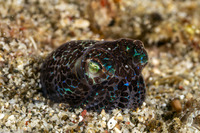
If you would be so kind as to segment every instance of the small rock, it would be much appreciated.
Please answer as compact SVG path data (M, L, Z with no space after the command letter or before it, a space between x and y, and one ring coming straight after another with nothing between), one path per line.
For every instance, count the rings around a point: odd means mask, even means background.
M108 121L107 125L109 130L110 129L113 129L117 123L117 121L116 121L114 116Z
M1 113L0 116L0 120L4 118L5 115Z
M88 20L81 19L77 19L76 21L75 19L74 27L79 28L84 28L82 29L89 27L90 23Z
M182 107L181 103L179 99L175 99L171 101L171 105L174 110L178 113L182 111Z
M193 98L193 95L190 93L189 92L186 96L186 99L189 100Z
M49 116L52 116L54 114L50 113L49 112Z
M87 112L87 110L83 110L81 113L81 116L84 117L86 116Z
M123 119L122 114L120 112L116 117L116 119L122 121Z
M183 83L184 86L186 86L190 84L191 83L187 80L184 80Z
M114 127L114 131L117 133L122 133L121 129L120 131L120 126L118 124Z
M13 115L12 115L8 117L8 120L13 121L15 120L15 116Z
M54 114L50 119L51 121L55 121L59 119L58 118L56 114Z
M103 117L102 120L105 121L106 121L106 117Z
M200 127L200 114L198 115L194 118L194 120L193 124L197 126L198 127Z
M104 128L106 128L106 122L105 121L101 121L101 126Z
M102 116L106 116L104 115L106 114L104 109L102 109L101 114Z
M7 101L5 104L5 108L8 108L9 107L9 103Z
M127 125L130 125L130 122L128 121L124 123Z
M161 72L158 68L154 68L153 71L155 74L160 74Z
M79 121L80 123L83 119L83 117L81 116L79 116Z
M180 95L180 99L183 100L185 96L184 95Z
M16 116L13 115L9 116L6 123L4 124L7 126L12 126L12 125L15 121L15 117Z
M156 66L158 66L160 63L160 61L156 58L152 58L152 64Z
M193 100L191 99L189 100L185 103L185 105L188 109L189 108L193 105Z
M67 115L63 115L65 116L62 116L61 120L65 120L64 121L68 120L69 117Z
M184 90L184 87L183 86L179 86L178 89L180 90Z
M1 62L5 61L2 55L1 54L0 52L0 62Z

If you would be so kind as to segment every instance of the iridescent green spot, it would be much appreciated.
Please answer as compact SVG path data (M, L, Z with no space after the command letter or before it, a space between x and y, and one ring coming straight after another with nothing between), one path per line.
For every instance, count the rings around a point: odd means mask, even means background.
M111 66L106 66L107 71L108 70L113 66L109 65Z
M129 83L128 82L123 85L128 86L129 86Z
M113 74L115 73L115 68L114 70L113 68L108 71Z
M146 63L147 62L147 58L143 58L147 56L144 54L142 54L140 55L141 63Z
M106 79L107 79L111 76L107 75Z
M70 87L75 88L77 88L77 86L70 85Z
M101 53L100 53L96 55L94 56L97 57L101 55Z
M89 63L89 72L94 73L98 73L98 72L100 69L100 67L98 63L91 60Z
M137 84L137 88L139 88L140 83L138 81Z
M110 101L113 101L114 99L112 97Z
M65 91L73 92L68 88L65 88L64 87Z
M128 99L131 98L129 97L131 96L128 96L124 98Z
M104 60L109 60L109 58L104 58Z
M56 60L55 55L53 55L54 62Z
M140 58L140 63L142 63L142 64L147 62L147 58L144 57L146 57L146 53L145 55L142 51L142 53L138 53L136 49L134 49L134 53L135 52L133 56L135 57L136 56L140 56L137 58Z
M103 107L99 107L102 109L106 108L105 107L104 105Z
M140 52L139 54L135 48L134 51L135 52L133 56L136 57L134 56L140 55Z
M130 49L127 45L126 50L127 51Z

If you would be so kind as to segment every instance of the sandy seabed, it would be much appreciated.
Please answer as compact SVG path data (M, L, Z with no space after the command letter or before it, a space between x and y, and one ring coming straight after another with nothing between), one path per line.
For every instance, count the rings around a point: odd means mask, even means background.
M86 1L78 0L34 0L30 1L24 0L0 0L0 132L87 132L92 133L96 132L137 133L142 132L196 133L200 133L200 27L200 0L189 1L159 0L90 0ZM127 109L123 111L116 109L110 113L106 113L103 109L100 113L77 109L72 112L63 104L55 104L43 97L40 82L40 68L43 61L48 54L66 41L91 39L98 40L113 40L118 38L126 38L139 39L143 41L148 52L149 56L149 62L143 71L147 92L146 99L142 106L135 111Z

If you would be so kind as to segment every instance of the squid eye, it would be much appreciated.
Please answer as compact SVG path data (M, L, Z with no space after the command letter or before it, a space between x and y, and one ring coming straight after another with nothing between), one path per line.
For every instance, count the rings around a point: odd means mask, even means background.
M90 60L89 65L89 72L94 74L98 73L101 68L99 63L92 60Z

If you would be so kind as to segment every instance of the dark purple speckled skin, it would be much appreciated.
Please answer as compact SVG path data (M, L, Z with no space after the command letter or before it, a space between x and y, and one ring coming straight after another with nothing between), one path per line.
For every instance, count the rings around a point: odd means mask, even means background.
M146 65L148 61L148 56L143 44L141 41L128 39L119 39L112 41L101 41L87 40L71 41L64 44L54 51L47 57L42 66L41 71L41 82L43 90L45 96L49 98L55 102L61 102L68 103L72 107L81 107L88 110L93 110L100 111L101 109L110 110L117 108L126 109L124 108L135 109L141 106L145 98L145 85L143 77L141 73L143 69ZM101 68L96 75L92 75L88 68L88 63L90 60L97 62Z

